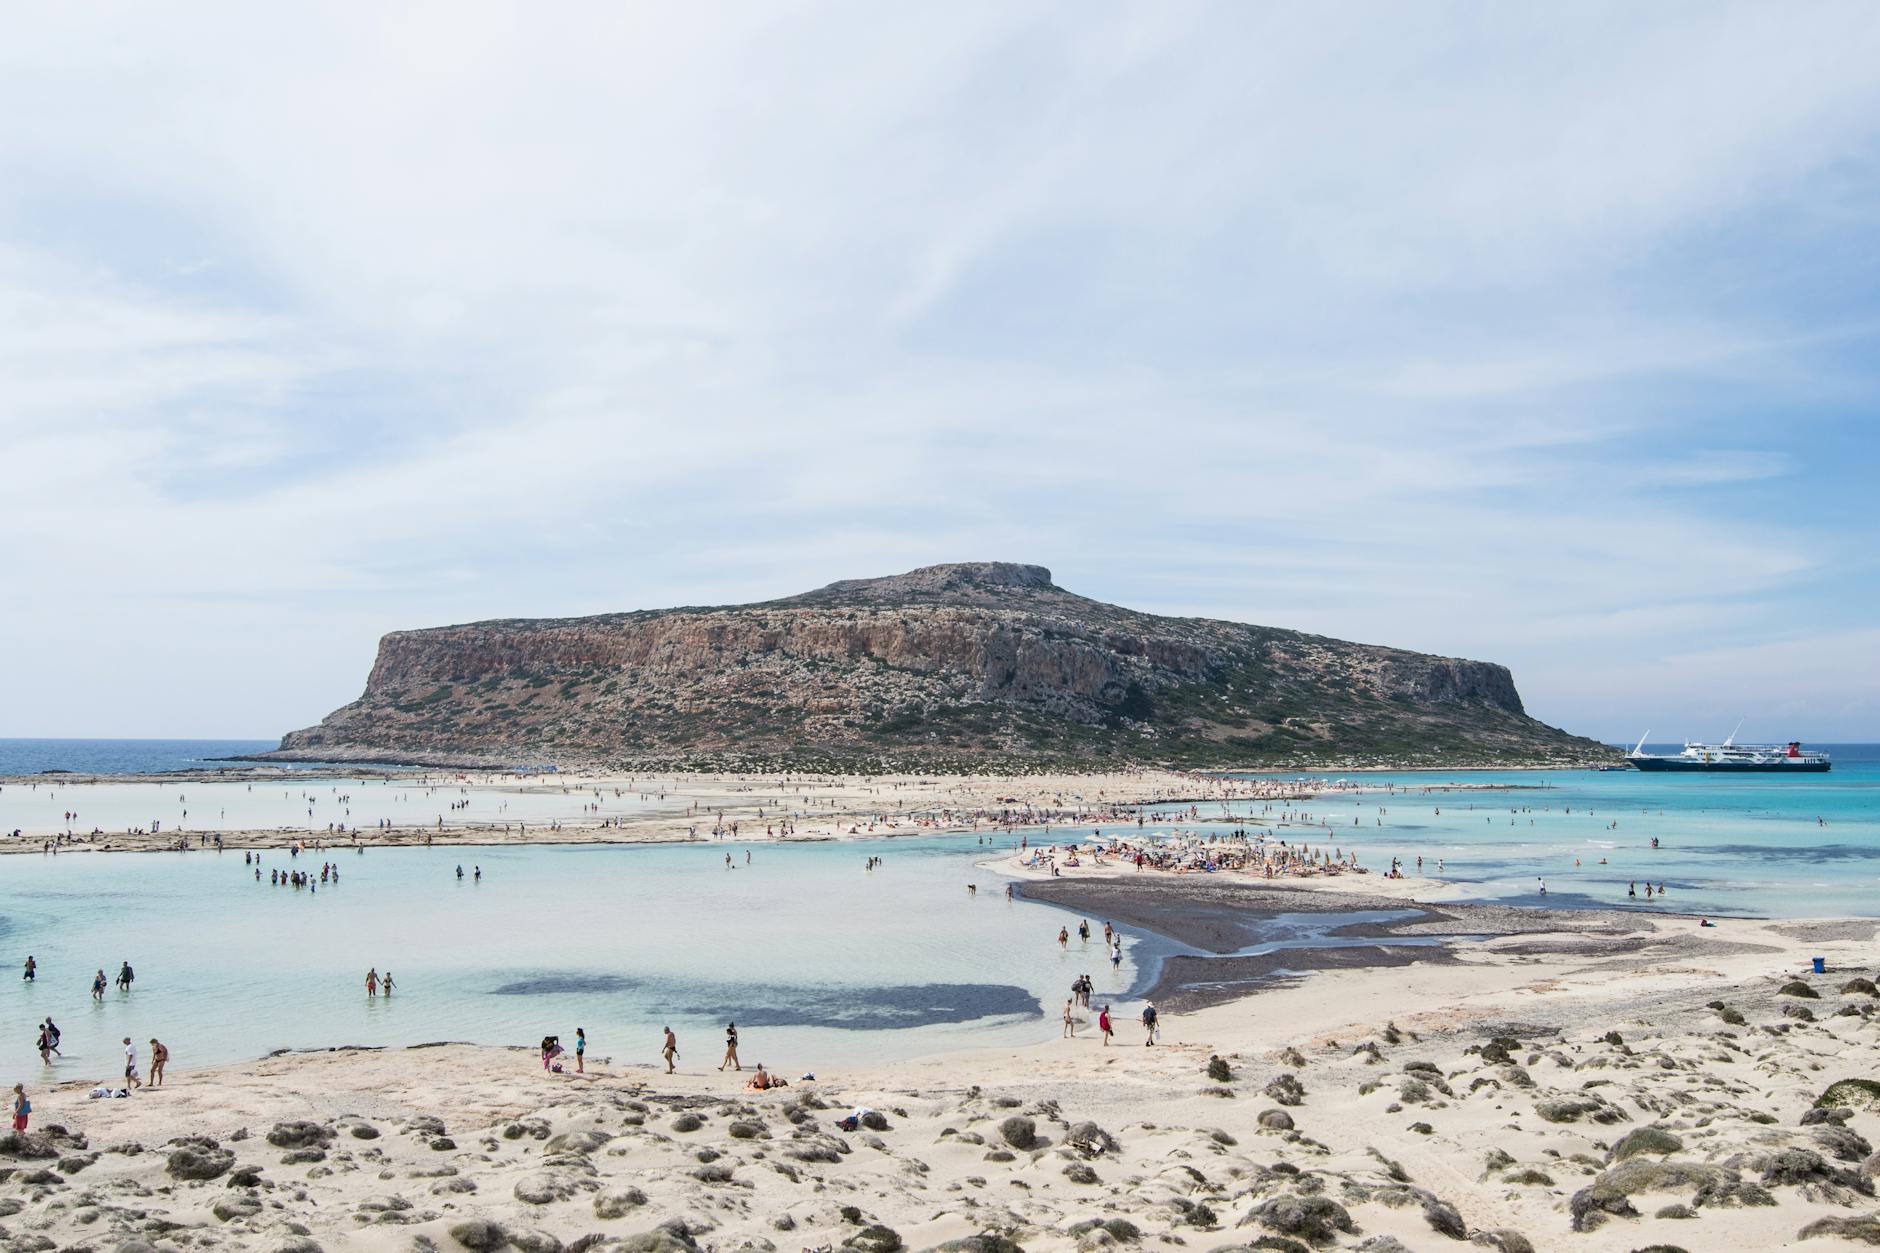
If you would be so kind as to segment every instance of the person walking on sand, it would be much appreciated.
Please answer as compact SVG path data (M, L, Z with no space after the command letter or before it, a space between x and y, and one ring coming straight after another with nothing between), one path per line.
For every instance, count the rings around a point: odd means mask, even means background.
M575 1042L575 1052L577 1064L577 1073L585 1073L584 1057L586 1042L584 1028L577 1027Z
M153 1036L149 1041L150 1049L150 1086L154 1088L162 1086L165 1065L169 1059L169 1049Z
M674 1064L678 1055L676 1036L668 1024L663 1029L664 1038L662 1048L662 1055L667 1064L667 1074L674 1073Z
M1075 1019L1073 1013L1073 1000L1067 1000L1062 1013L1063 1033L1063 1038L1074 1038Z
M97 1001L102 1001L108 984L104 971L100 968L96 973L92 986L92 998Z
M1158 1016L1156 1008L1152 1004L1146 1004L1142 1012L1141 1021L1146 1033L1145 1048L1154 1044L1156 1035Z
M375 967L369 969L364 981L369 1000L375 999L378 993L379 977Z
M734 1023L728 1023L726 1037L726 1045L725 1056L719 1068L722 1071L729 1067L740 1072L742 1068L738 1058L738 1034Z
M1108 1048L1113 1032L1113 1026L1109 1006L1105 1006L1099 1011L1098 1024L1104 1046Z
M31 1112L31 1103L24 1093L22 1084L16 1083L13 1088L12 1127L16 1134L26 1133Z
M138 1074L137 1061L137 1052L135 1046L129 1037L123 1037L125 1064L124 1078L129 1086L139 1088L143 1086Z

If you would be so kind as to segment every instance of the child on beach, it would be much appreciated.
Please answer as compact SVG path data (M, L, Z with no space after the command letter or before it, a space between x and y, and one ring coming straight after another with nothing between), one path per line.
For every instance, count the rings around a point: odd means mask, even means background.
M24 1093L22 1084L15 1083L13 1090L13 1131L18 1134L24 1134L27 1130L31 1107L30 1101Z
M575 1053L577 1061L577 1073L585 1073L584 1062L584 1055L586 1042L584 1028L577 1027L575 1047Z

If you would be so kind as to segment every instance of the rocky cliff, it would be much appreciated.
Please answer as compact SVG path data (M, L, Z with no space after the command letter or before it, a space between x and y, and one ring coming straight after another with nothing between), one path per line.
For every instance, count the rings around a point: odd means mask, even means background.
M306 759L549 762L570 765L697 764L857 769L891 765L929 769L1151 763L1219 767L1321 764L1440 764L1580 761L1609 758L1610 750L1528 718L1507 668L1231 622L1155 616L1093 601L1058 588L1042 566L965 562L885 578L843 581L794 598L742 606L647 611L574 619L505 620L393 633L383 639L363 695L313 727L286 735L279 755Z

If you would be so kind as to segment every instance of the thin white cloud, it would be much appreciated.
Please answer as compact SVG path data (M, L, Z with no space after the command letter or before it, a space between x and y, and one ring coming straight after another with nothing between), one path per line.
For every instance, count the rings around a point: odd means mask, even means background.
M1829 576L1872 536L1823 516L1805 430L1755 413L1746 396L1839 410L1872 403L1874 311L1859 301L1802 298L1783 285L1798 258L1833 268L1871 231L1880 126L1880 16L1868 6L1297 11L1193 4L1100 13L1047 4L894 11L844 4L749 10L460 4L337 16L315 9L40 8L17 15L0 50L0 113L32 122L0 134L0 552L9 580L84 623L50 630L45 614L0 615L0 650L29 673L0 705L0 733L266 733L310 720L356 692L377 633L434 621L745 599L949 557L1044 561L1078 591L1511 662L1536 713L1599 730L1649 708L1702 705L1721 671L1654 664L1672 649L1736 647L1773 674L1793 596L1810 596L1824 667L1856 646ZM1880 728L1880 694L1837 702L1842 726Z

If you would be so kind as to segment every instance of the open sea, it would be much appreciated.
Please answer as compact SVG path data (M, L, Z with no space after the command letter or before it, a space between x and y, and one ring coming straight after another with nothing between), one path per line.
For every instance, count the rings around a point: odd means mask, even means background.
M1059 950L1054 935L1077 919L1045 904L1006 901L999 877L974 865L997 852L968 834L785 846L721 843L401 849L262 854L260 883L242 851L0 856L0 969L0 1072L39 1082L35 1024L50 1014L66 1033L56 1078L106 1078L117 1068L120 1038L163 1037L181 1066L247 1059L278 1048L408 1044L439 1040L524 1044L586 1026L593 1056L654 1062L662 1024L674 1025L687 1066L716 1065L726 1020L739 1022L745 1058L796 1073L964 1047L1018 1045L1052 1037L1070 980L1086 971L1127 1019L1162 956L1183 949L1154 935L1129 934L1121 969L1111 970L1096 941ZM1548 904L1774 916L1880 915L1880 745L1837 745L1831 774L1801 777L1672 775L1585 771L1431 771L1353 776L1392 793L1332 793L1296 805L1199 805L1199 818L1236 818L1285 840L1356 851L1373 870L1421 856L1465 898L1519 903ZM0 829L25 841L58 830L150 826L197 831L415 823L577 820L594 794L553 780L471 794L471 811L448 811L455 787L349 778L329 767L279 785L213 781L80 785L51 776L0 787ZM258 745L247 741L14 741L0 741L0 774L188 769ZM313 894L267 885L268 869L317 869L324 857L337 862L341 879ZM1102 829L1129 835L1222 831L1222 823L1170 818ZM680 829L685 801L603 797L604 812L670 813ZM1330 920L1275 919L1270 943L1309 944ZM91 1000L90 979L131 961L136 991ZM400 988L391 1000L367 1001L361 983L367 966L393 970ZM1627 897L1628 883L1666 887L1665 898ZM17 977L29 952L39 964L35 983Z

